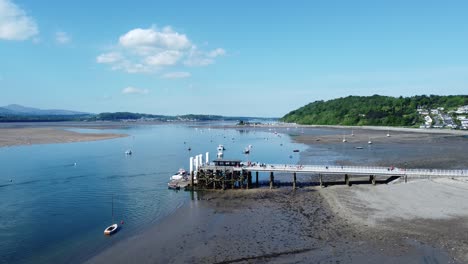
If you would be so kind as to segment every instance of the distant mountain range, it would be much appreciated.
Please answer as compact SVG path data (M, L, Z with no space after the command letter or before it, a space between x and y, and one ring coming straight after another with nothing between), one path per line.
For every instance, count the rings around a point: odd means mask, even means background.
M160 121L164 122L183 121L226 121L273 120L277 120L274 118L245 117L228 117L216 115L196 115L192 114L172 116L147 114L141 113L122 112L104 113L97 114L82 112L67 110L60 110L54 109L50 110L46 110L28 107L15 104L11 104L11 105L0 107L0 122L47 122L70 121L138 121Z
M74 111L69 110L51 109L46 109L46 110L35 108L22 106L17 104L11 104L6 106L0 107L0 114L4 115L25 116L79 116L90 115L90 113Z

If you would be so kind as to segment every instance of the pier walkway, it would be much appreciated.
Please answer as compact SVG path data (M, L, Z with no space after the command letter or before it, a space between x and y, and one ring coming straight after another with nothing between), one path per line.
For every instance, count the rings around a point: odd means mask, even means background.
M389 176L428 177L468 177L468 170L449 170L427 169L406 169L390 167L379 167L357 166L337 166L315 165L299 165L277 164L267 164L263 165L252 165L238 168L242 170L253 171L264 171L268 172L272 171L276 172L297 173L319 174L332 175L342 175L346 174L351 175L364 175Z
M202 165L198 169L208 170L225 170L227 169L235 171L241 171L243 170L253 172L259 171L260 172L273 172L296 173L310 174L337 175L342 175L346 174L351 175L358 175L395 176L422 177L468 177L468 170L450 170L428 169L406 169L391 167L350 166L337 166L315 165L302 165L280 164L253 164L255 165L240 166L236 167L228 166Z
M296 188L297 181L296 174L307 174L317 176L320 186L325 186L323 180L323 176L339 176L344 177L345 184L351 186L351 177L370 177L368 182L375 185L377 181L377 177L381 178L392 179L403 178L406 183L409 179L426 178L436 178L445 177L449 178L462 177L468 178L468 170L451 170L429 169L409 169L390 167L350 166L303 165L284 164L242 163L239 161L228 161L218 160L213 163L205 164L199 164L196 169L196 173L190 173L196 177L192 177L192 185L197 183L197 187L201 189L232 188L248 188L253 187L252 173L255 172L256 176L255 184L258 188L259 176L259 172L266 172L270 174L269 180L271 189L275 186L275 179L274 173L288 174L292 174L292 187Z

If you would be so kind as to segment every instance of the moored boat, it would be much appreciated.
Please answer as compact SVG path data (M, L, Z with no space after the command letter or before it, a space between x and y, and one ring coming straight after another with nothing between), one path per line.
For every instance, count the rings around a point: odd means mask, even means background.
M114 224L110 226L105 229L104 232L105 235L111 235L115 233L118 229L118 224Z
M180 180L187 179L187 174L185 170L183 169L179 169L179 171L177 173L170 177L170 180Z

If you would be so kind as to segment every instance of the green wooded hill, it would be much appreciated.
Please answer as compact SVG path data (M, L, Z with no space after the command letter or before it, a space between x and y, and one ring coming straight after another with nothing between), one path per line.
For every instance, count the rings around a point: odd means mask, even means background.
M426 96L426 95L407 97L395 97L375 95L371 96L351 96L325 101L315 101L289 113L282 117L280 121L301 124L332 125L354 125L358 126L365 125L392 126L416 126L423 122L422 117L418 115L417 108L422 107L428 109L443 107L447 110L454 109L463 105L468 105L468 95L439 96L435 95Z

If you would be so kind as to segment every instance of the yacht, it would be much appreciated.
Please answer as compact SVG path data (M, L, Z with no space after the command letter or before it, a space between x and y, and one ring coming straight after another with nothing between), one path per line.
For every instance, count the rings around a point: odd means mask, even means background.
M244 149L243 153L245 154L249 154L252 147L252 145L250 145Z
M172 176L171 175L170 180L180 180L187 179L187 173L184 169L180 168L182 169L178 169L180 170Z

